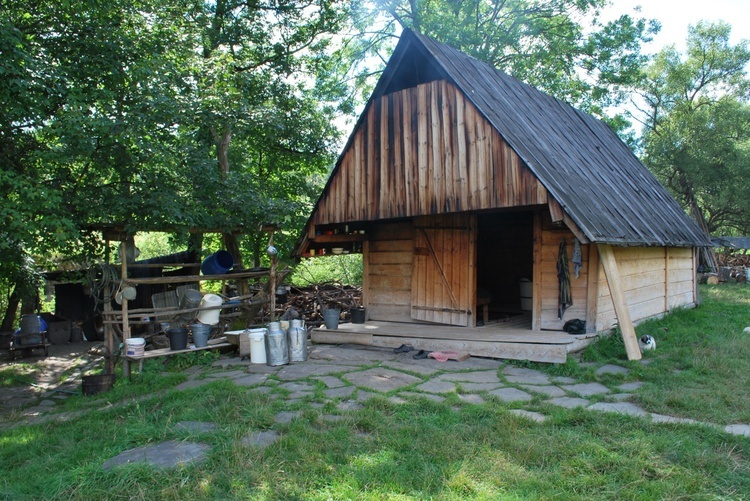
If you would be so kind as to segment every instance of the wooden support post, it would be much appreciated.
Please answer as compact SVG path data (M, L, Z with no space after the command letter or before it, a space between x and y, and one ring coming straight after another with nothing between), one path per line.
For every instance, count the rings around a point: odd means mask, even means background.
M586 315L586 329L587 333L594 333L598 332L597 327L598 302L599 290L599 258L597 246L589 243L588 248L587 292Z
M127 341L130 337L130 328L128 314L128 300L124 297L122 300L122 342L124 346L127 346ZM123 242L120 246L121 264L121 277L123 281L127 279L127 254L126 250L127 246L127 242ZM130 378L131 372L131 366L130 361L123 357L123 378ZM114 353L110 353L111 356Z
M113 325L107 321L113 318L111 302L111 289L109 285L106 285L103 290L104 303L103 305L105 340L108 356L105 369L107 374L114 374L115 370L114 361L114 329Z
M630 360L640 360L642 356L638 343L634 328L624 295L621 278L612 247L608 244L597 244L600 258L604 269L618 322L622 335L629 361Z

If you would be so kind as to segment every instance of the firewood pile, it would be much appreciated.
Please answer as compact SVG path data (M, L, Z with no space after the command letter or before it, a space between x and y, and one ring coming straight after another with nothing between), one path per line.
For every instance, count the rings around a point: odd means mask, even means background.
M275 313L276 318L288 319L297 318L303 318L308 326L318 326L323 324L322 309L333 308L340 308L342 312L342 322L348 322L350 318L350 309L361 305L362 289L357 287L334 284L319 284L303 288L291 287L285 297L277 295L277 301Z
M735 268L750 267L750 254L730 253L716 253L717 260L720 267L728 267Z

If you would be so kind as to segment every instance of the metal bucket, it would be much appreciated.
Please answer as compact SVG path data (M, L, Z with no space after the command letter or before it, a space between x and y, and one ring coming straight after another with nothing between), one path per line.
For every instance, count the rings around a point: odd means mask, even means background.
M272 322L269 326L269 331L265 337L267 365L274 366L285 365L289 363L289 357L287 341L287 337L284 331L280 329L280 324L277 322Z
M333 309L327 309L322 311L324 323L327 329L332 330L338 329L338 327L341 310L337 308Z
M300 325L293 325L293 326L288 329L288 339L289 361L292 362L303 362L307 360L307 330Z
M179 300L179 310L188 310L197 308L200 304L203 297L202 293L194 289L185 289L182 294ZM175 318L176 321L174 323L183 325L191 322L195 319L196 315L195 311L179 314Z

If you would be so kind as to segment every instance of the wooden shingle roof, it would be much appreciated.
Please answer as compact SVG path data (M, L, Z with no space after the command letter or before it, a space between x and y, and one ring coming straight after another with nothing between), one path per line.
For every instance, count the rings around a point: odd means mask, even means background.
M409 30L404 30L399 43L370 100L398 90L436 79L446 79L455 84L494 127L591 241L622 246L711 246L708 238L633 153L607 125L593 117L455 49Z

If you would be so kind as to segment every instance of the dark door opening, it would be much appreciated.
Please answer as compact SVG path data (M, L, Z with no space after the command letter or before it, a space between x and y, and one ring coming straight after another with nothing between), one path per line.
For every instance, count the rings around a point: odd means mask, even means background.
M531 313L530 285L533 275L533 226L534 214L530 212L509 212L505 213L482 214L477 217L477 301L489 299L489 321L500 321L525 313ZM522 302L522 279L529 280L523 288L524 297Z

